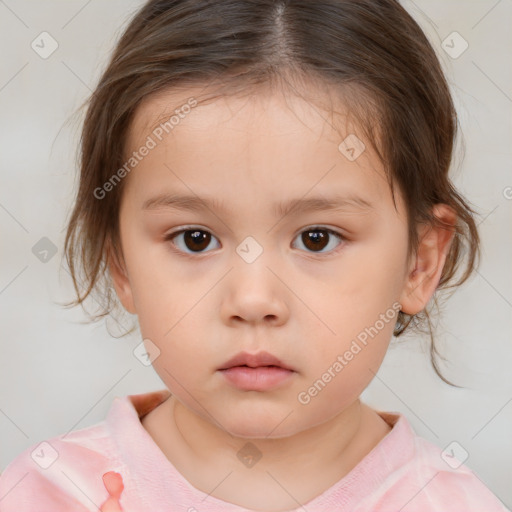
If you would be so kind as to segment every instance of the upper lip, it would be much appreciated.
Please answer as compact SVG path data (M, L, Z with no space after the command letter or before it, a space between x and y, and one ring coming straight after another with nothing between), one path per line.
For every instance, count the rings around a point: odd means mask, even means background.
M241 352L236 355L223 364L218 370L223 370L237 366L247 366L255 368L265 366L277 366L285 369L294 370L288 366L273 355L264 351L256 353L252 354L245 352Z

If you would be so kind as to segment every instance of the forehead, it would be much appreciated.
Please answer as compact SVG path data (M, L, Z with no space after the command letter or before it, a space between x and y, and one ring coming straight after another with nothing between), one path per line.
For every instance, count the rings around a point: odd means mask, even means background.
M382 164L343 103L332 101L332 97L310 99L263 89L254 94L241 96L222 96L204 103L199 103L205 88L166 89L147 98L139 106L133 118L127 139L126 152L127 157L151 138L156 145L130 175L128 180L153 193L167 184L185 193L187 184L195 190L209 190L211 195L220 194L222 190L234 191L238 187L253 187L254 194L259 190L271 193L272 188L280 188L280 195L301 196L314 189L323 193L338 185L338 192L362 190L375 201L389 200L390 191ZM334 106L336 113L320 107L321 102Z
M245 121L247 128L259 120L267 123L267 132L285 133L298 128L292 124L301 123L310 130L312 136L321 128L324 136L330 136L334 142L344 139L343 133L349 130L361 132L360 127L343 101L340 92L328 87L321 89L306 90L305 93L284 91L277 87L262 85L252 92L248 90L235 94L215 96L215 89L207 87L168 88L146 97L139 105L130 124L129 137L130 146L138 139L142 139L159 127L172 125L170 129L164 130L167 135L179 125L184 126L180 131L184 131L188 127L195 129L214 124L219 125L229 121L234 128L236 122L239 129ZM184 123L186 117L193 118ZM270 113L272 120L268 124Z

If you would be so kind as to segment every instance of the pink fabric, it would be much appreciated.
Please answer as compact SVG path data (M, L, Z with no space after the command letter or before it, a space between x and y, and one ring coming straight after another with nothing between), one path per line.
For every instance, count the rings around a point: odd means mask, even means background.
M121 512L197 511L202 512L249 512L249 510L205 494L191 485L168 460L141 424L140 418L168 397L169 391L164 390L115 398L105 420L92 426L53 438L28 448L12 461L0 477L0 512ZM394 428L351 472L316 498L296 508L293 512L393 512L506 512L504 505L464 464L454 470L441 456L441 449L416 435L405 417L398 413L378 412Z

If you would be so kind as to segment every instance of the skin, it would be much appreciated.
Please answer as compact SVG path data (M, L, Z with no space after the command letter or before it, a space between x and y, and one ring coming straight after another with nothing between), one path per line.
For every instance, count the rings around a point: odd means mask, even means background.
M395 318L391 321L306 405L296 398L323 375L363 329L372 325L387 311L398 301L405 313L414 314L423 309L436 289L453 232L423 225L420 230L421 243L413 257L407 260L407 224L401 191L396 190L397 212L380 162L367 143L365 151L352 163L338 149L341 140L358 129L347 124L336 130L317 107L298 97L263 90L247 98L224 97L193 109L125 178L120 211L121 261L111 257L110 268L116 291L126 311L137 315L142 335L161 350L152 365L173 395L141 420L143 425L169 460L194 487L225 501L256 510L285 511L307 503L343 478L392 428L359 398L379 369L391 339ZM242 350L250 352L268 351L296 370L285 386L267 391L242 391L230 385L218 370L223 363ZM141 146L149 133L148 128L165 110L179 107L198 91L191 89L186 94L170 91L148 98L137 111L128 138L129 153ZM277 217L273 210L275 202L288 199L336 194L354 193L372 202L373 209L346 207L339 211L312 211ZM144 201L165 191L213 197L224 202L226 209L191 212L164 208L143 212ZM201 228L212 236L202 253L195 253L182 235L167 241L164 236L183 227ZM345 239L330 235L329 241L316 252L300 238L305 229L317 225L339 232ZM264 252L249 264L235 250L248 235L255 239ZM236 455L250 441L263 455L253 467L245 467ZM435 205L434 213L450 225L455 222L454 212L445 205Z

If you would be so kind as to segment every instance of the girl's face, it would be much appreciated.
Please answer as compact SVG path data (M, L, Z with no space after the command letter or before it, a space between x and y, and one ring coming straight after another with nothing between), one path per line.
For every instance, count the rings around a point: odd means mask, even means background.
M368 144L363 152L352 137L339 146L349 134L357 134L357 128L345 125L338 133L326 120L328 115L301 99L261 93L245 99L228 97L203 106L195 106L190 97L170 92L148 99L137 112L128 139L128 158L136 151L136 164L126 177L120 212L120 232L126 275L113 268L116 290L126 309L137 314L142 334L158 374L176 398L192 412L238 437L285 437L323 423L355 403L378 370L390 341L410 269L407 259L407 225L402 198L396 190L397 212L380 163ZM219 369L238 352L270 352L293 370L279 384L263 389L242 389L231 383ZM175 117L165 128L153 126L165 110ZM299 206L287 215L284 210L296 200ZM171 196L189 196L190 200L166 201Z

